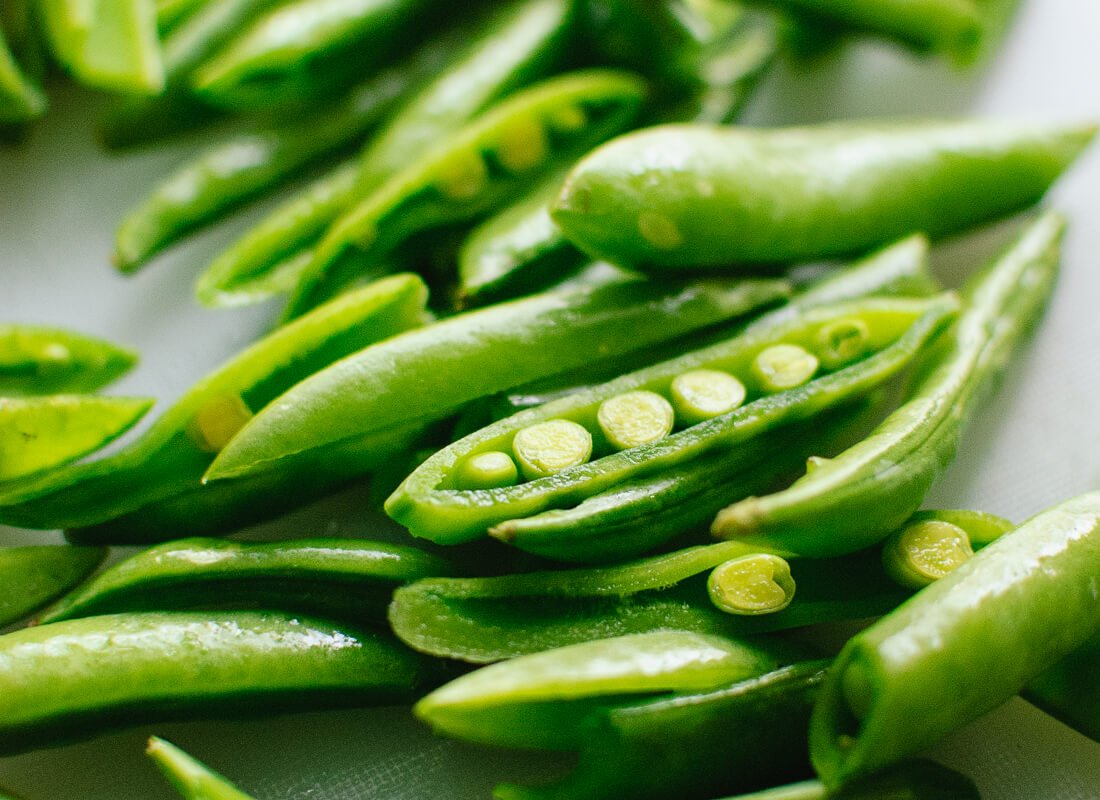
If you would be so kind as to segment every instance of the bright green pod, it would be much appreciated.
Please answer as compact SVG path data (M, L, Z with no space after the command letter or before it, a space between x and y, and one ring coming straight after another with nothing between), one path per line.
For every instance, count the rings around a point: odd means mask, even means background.
M149 411L155 401L151 399L104 397L77 395L53 395L46 397L22 398L0 398L0 482L13 480L69 463L100 449L130 429Z
M128 371L137 362L137 354L106 341L58 329L26 325L0 325L0 395L14 396L66 393L90 393L110 383Z
M639 476L681 464L719 449L728 450L780 425L803 420L863 395L908 365L954 318L958 302L947 294L934 299L875 298L811 309L802 315L759 328L501 420L441 450L410 475L386 503L386 512L416 535L446 544L478 538L494 525L563 506L601 492ZM486 490L464 490L454 485L454 473L465 459L487 450L509 452L515 435L527 427L553 419L569 420L597 433L597 412L602 402L631 391L646 390L665 396L675 377L701 368L716 369L741 377L749 389L751 401L727 414L678 430L668 437L625 451L613 452L602 442L597 446L595 459L548 478L529 480L514 487ZM864 359L787 392L769 393L754 380L749 367L761 352L781 343L812 347L820 329L843 319L862 319L873 333Z
M902 586L917 591L944 577L974 556L975 551L992 543L1015 527L1009 520L982 512L945 510L917 512L901 529L888 536L883 549L883 563L887 574Z
M711 529L718 537L765 543L812 557L830 556L862 549L879 540L918 509L930 487L954 457L965 420L991 390L1025 336L1040 318L1057 274L1064 219L1050 212L1031 224L1012 247L969 281L964 291L964 307L950 343L932 361L904 403L867 438L835 458L823 463L782 492L742 500L719 513Z
M202 476L218 450L251 416L293 384L348 353L424 322L427 290L418 276L399 275L353 292L259 341L198 382L137 439L111 456L7 484L0 490L0 521L17 526L43 529L79 527L98 523L178 497L200 492ZM251 491L247 486L231 487L221 494L203 492L204 497L239 506L244 517L276 514L292 502L305 502L333 480L332 469L351 469L351 463L335 463L326 473L324 465L303 465L297 492L259 482ZM174 528L196 533L218 528L219 514L217 503L206 520L201 500L189 510L181 509ZM147 515L145 536L173 537L172 528L153 528L156 515ZM363 460L371 454L351 454Z
M849 641L839 656L815 711L810 733L811 752L818 774L830 786L889 765L919 750L1008 700L1049 668L1100 632L1100 605L1096 600L1096 565L1100 563L1100 493L1089 493L1043 512L976 554L973 558Z
M571 292L547 293L459 315L355 353L295 386L250 422L221 453L206 475L211 481L269 470L292 455L332 446L344 440L373 436L416 422L421 424L444 418L471 401L591 362L593 351L606 359L733 319L781 298L786 292L785 283L765 280L734 283L653 284L635 280Z
M77 586L101 564L107 552L100 548L85 547L32 546L0 549L0 629L22 619Z
M209 612L122 614L67 621L20 630L0 637L0 748L6 755L92 736L125 724L277 713L296 710L406 702L440 674L439 666L401 646L386 635L322 621L271 612Z
M1098 635L1029 683L1023 694L1026 699L1072 728L1100 743L1100 685L1095 678L1100 672L1100 635Z
M149 739L145 753L155 762L171 785L187 800L254 800L251 796L245 794L232 784L228 780L168 741L154 736Z
M982 800L977 788L970 779L933 761L915 760L896 765L873 775L841 786L831 791L820 780L812 780L724 799L729 800L886 800L891 797L900 800Z
M382 621L394 587L431 576L450 574L454 570L445 560L411 547L351 539L304 539L265 543L249 543L193 537L150 547L111 567L40 615L43 623L109 613L214 608L266 608L311 613L360 622Z
M340 289L351 278L385 261L397 247L417 233L451 223L467 221L489 213L528 188L556 164L567 161L627 127L639 111L647 91L641 81L628 73L589 69L549 79L509 97L432 150L429 155L399 171L334 222L318 246L314 260L290 300L286 315L292 318Z
M26 75L8 45L3 28L0 26L0 125L25 122L38 118L45 112L48 102L43 90Z
M916 229L936 238L1034 205L1093 138L1095 127L1060 127L988 122L843 122L772 130L691 125L663 126L625 135L594 151L574 167L551 213L568 238L591 255L631 267L660 270L688 268L743 268L745 264L776 263L839 256L865 251Z

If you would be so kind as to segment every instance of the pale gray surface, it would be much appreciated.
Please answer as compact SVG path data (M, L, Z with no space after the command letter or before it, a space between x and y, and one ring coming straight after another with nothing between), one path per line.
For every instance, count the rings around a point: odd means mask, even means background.
M191 300L190 285L202 263L233 231L219 230L171 253L135 279L121 279L107 264L112 228L122 212L185 151L178 147L118 159L100 156L86 134L89 99L67 94L23 150L0 154L0 319L58 324L100 334L143 350L143 364L119 386L119 392L150 393L166 401L263 330L272 309L217 313L202 310ZM262 799L289 798L408 800L427 797L485 798L494 781L546 774L561 763L457 745L434 739L401 710L323 714L252 723L159 725L68 748L0 760L0 783L25 793L30 800L169 798L173 796L141 754L144 737L154 732L171 738L232 776ZM983 508L1017 519L1100 484L1100 416L1094 411L1100 380L1096 348L1100 340L1100 274L1095 255L1100 249L1100 147L1095 147L1051 198L1072 220L1063 276L1048 319L965 439L963 453L930 499L930 504ZM961 76L937 64L915 62L883 48L865 48L823 65L810 77L785 72L771 79L750 113L758 124L886 114L971 114L1066 120L1100 119L1100 6L1093 0L1029 0L1001 56L980 76ZM936 756L971 773L989 800L1096 800L1100 795L1100 748L1017 700L962 731L935 749ZM279 528L297 533L371 533L372 525L356 513L362 498L354 492L297 515ZM980 245L970 242L945 248L945 273L975 260ZM0 528L0 545L43 541L45 535Z

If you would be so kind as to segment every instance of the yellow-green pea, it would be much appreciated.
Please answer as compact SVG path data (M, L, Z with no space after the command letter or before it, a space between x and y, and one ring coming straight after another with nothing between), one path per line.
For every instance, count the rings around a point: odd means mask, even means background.
M809 381L817 371L819 364L818 358L800 346L791 344L780 344L766 348L757 355L752 366L754 376L765 391L776 392L795 388Z
M796 587L787 561L779 556L761 553L745 556L728 561L715 568L708 577L708 590L712 603L721 610L734 615L760 615L778 612L787 607L794 598Z
M870 339L869 326L861 319L847 319L837 321L821 328L817 335L818 353L820 359L827 369L835 369L854 361L865 353Z
M883 550L884 568L893 580L905 587L918 590L942 578L973 557L974 553L967 531L953 524L940 520L927 520L911 524L891 536Z
M188 430L192 438L202 451L212 453L219 453L253 416L252 412L238 394L213 397L197 411Z
M700 369L682 373L671 382L670 392L676 413L683 424L690 426L729 412L739 407L746 399L746 389L743 383L730 374L716 370Z
M500 451L488 451L473 455L460 465L456 474L456 481L459 488L465 490L499 488L515 485L518 481L519 474L516 464L508 454Z
M625 393L609 399L600 404L597 413L597 421L608 442L617 450L623 450L664 439L672 430L676 416L671 405L662 395L643 390Z
M565 469L585 463L590 459L592 452L592 437L589 431L579 424L568 420L556 419L532 425L518 432L513 441L513 451L525 478L530 480L555 474Z

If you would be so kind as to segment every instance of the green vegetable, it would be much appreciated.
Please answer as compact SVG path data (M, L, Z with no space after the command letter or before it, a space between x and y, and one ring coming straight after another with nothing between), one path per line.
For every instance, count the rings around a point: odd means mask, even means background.
M27 76L9 46L3 28L0 26L0 124L21 123L40 117L46 110L47 100L43 91L34 81Z
M208 0L155 0L155 6L158 28L162 34L170 31L182 21L206 4Z
M130 369L138 359L136 353L105 341L57 329L25 325L0 325L0 396L92 392L110 383Z
M99 548L43 546L0 548L0 629L20 620L78 585L100 565L107 553Z
M831 792L820 781L812 780L732 798L725 800L980 800L980 796L973 782L964 776L932 761L916 760L905 762L864 779L843 786Z
M1100 665L1100 634L1050 668L1029 684L1024 691L1025 698L1071 727L1100 743L1100 687L1096 680Z
M179 748L167 741L154 736L149 739L146 752L154 761L174 788L187 800L253 800L250 796L243 793L223 777Z
M890 535L884 546L883 559L885 571L897 582L907 588L918 590L940 579L973 557L974 551L991 543L1015 527L1010 521L989 514L964 511L937 511L916 513L903 528Z

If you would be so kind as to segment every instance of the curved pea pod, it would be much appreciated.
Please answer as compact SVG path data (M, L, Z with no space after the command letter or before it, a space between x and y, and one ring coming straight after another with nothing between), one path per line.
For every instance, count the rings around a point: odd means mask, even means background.
M595 800L611 797L627 800L661 800L668 797L705 798L736 791L749 791L807 777L809 770L806 753L805 731L811 705L823 682L826 662L803 662L707 692L679 694L670 697L638 701L594 712L581 735L580 759L574 772L558 783L538 787L498 786L493 795L500 800Z
M387 501L387 513L415 534L444 544L476 539L492 526L584 499L644 473L665 469L716 450L734 447L781 424L799 421L860 396L903 369L954 317L958 301L948 294L931 300L876 298L810 310L796 318L769 325L502 420L443 449L415 471ZM740 406L733 394L703 422L682 413L675 420L678 431L619 451L604 439L598 411L610 400L640 392L659 397L675 397L673 380L702 373L708 381L741 388L740 397L751 401ZM542 430L547 423L572 426L594 438L596 460L581 459L575 465L510 486L465 489L460 480L468 461L486 452L500 452L521 458L515 439L523 431ZM773 354L798 353L799 379L786 389L759 373L758 367ZM857 328L859 343L844 363L825 356L832 333Z
M814 766L829 786L897 761L1001 704L1100 631L1100 605L1096 600L1095 570L1100 562L1100 492L1082 496L1037 515L849 641L838 658L815 712L810 737Z
M1100 635L1097 635L1028 684L1023 694L1026 699L1072 728L1100 743L1100 688L1095 677L1100 673Z
M147 413L154 403L152 399L99 397L76 395L55 395L35 398L0 398L0 482L9 481L72 462L103 447L127 431Z
M734 283L652 284L642 281L630 281L566 293L548 293L460 315L363 350L336 363L286 392L267 412L259 414L224 448L206 476L215 480L271 469L287 457L347 440L379 435L398 426L441 420L469 402L542 377L563 372L590 361L594 352L607 359L747 314L751 310L781 299L788 290L783 282L763 280Z
M417 703L413 711L438 733L483 744L511 747L559 750L576 749L582 738L582 725L594 710L641 696L705 690L760 675L778 667L778 655L763 645L752 645L684 631L666 631L596 640L525 656L482 668L440 687Z
M153 760L163 773L170 784L187 800L254 800L251 796L245 794L225 778L179 748L167 741L154 736L150 738L145 752Z
M306 539L266 543L244 543L194 537L151 547L115 565L49 609L39 620L47 623L67 619L127 611L179 610L201 608L270 608L311 613L359 621L382 620L394 588L408 582L432 576L449 574L454 570L445 560L411 547L348 539Z
M101 564L107 553L101 548L43 546L6 548L0 549L0 629L18 621L67 592L80 583Z
M916 760L896 765L881 772L830 791L821 781L813 780L724 799L729 800L884 800L891 797L900 800L981 800L977 787L970 779L933 761Z
M292 318L341 288L349 273L360 272L388 258L395 248L416 234L446 224L471 220L492 211L528 187L556 161L568 160L625 128L637 114L646 95L642 81L626 73L592 70L556 77L512 95L418 161L397 173L333 223L316 250L315 257L290 300L286 314Z
M1043 126L992 122L846 122L768 130L689 125L663 126L623 136L594 151L574 167L551 213L568 238L588 253L626 266L658 270L689 268L739 268L756 262L778 263L859 253L916 229L936 238L1035 204L1092 139L1096 128Z
M109 457L7 484L0 491L0 520L18 526L36 528L79 527L109 520L154 503L201 491L200 479L219 449L245 422L254 409L263 408L286 388L337 359L368 344L423 323L427 291L419 277L400 274L352 293L259 341L196 384L135 441ZM285 507L285 503L310 496L312 475L302 476L304 495L276 494L260 502L247 486L224 488L220 500L256 517ZM194 522L209 510L192 509ZM171 539L172 531L155 531L151 534ZM267 488L261 480L256 491Z
M45 112L48 102L44 92L24 71L8 44L3 28L0 28L0 124L22 123L38 118Z
M106 341L58 329L26 325L0 325L0 394L9 396L92 392L110 383L125 373L136 363L137 354Z
M318 620L270 612L207 612L110 615L55 623L9 633L0 638L0 746L5 755L91 736L126 724L194 718L215 718L408 701L439 675L439 667L385 635Z
M1007 252L970 280L964 294L964 307L949 345L931 361L927 373L909 393L907 401L862 442L816 468L781 493L743 500L719 513L711 528L716 536L776 545L807 556L830 556L865 548L899 525L919 507L929 488L955 456L965 419L992 389L1028 330L1035 325L1044 308L1056 277L1064 220L1050 212L1033 223Z
M942 578L974 556L975 552L995 541L1015 527L1009 520L986 513L962 510L937 510L919 512L911 517L902 528L889 536L883 548L883 564L888 574L903 587L918 590Z

